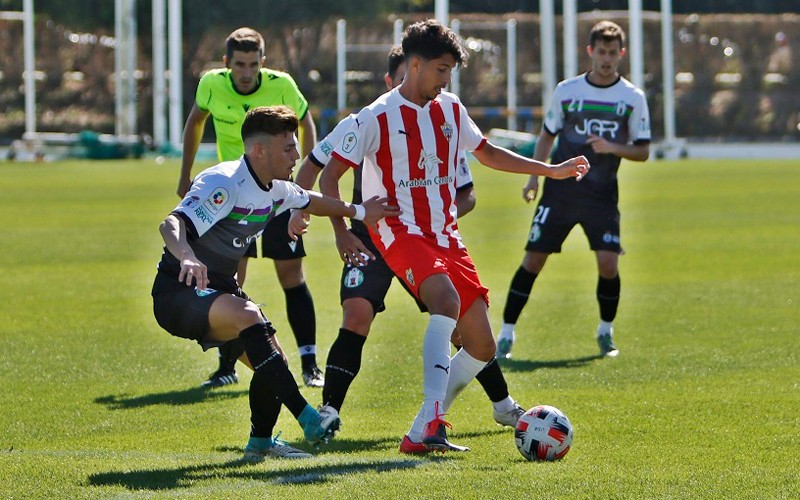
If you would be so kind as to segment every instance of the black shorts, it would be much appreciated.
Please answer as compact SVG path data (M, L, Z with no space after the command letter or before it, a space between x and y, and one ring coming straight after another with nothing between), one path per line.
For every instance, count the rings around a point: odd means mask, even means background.
M563 243L574 226L581 225L593 251L603 250L622 254L622 249L620 239L620 214L616 204L610 204L606 206L579 206L573 203L542 198L535 211L525 250L534 252L547 253L559 253Z
M345 264L342 271L340 286L340 300L343 304L346 299L362 298L370 302L373 308L374 315L385 310L384 300L395 275L388 266L368 236L358 233L354 233L375 256L375 260L370 260L366 266L354 266L350 264ZM409 291L402 280L398 280L414 299L422 312L427 312L427 308Z
M203 341L209 330L209 312L212 304L222 293L230 293L243 299L251 300L240 288L234 292L223 292L211 289L199 290L195 287L189 287L163 272L159 272L156 276L153 287L153 306L155 318L160 326L174 336L194 340L200 344L204 350L222 345L225 342L207 342Z
M269 222L260 238L262 245L262 257L269 258L273 260L289 260L306 257L302 236L295 241L290 238L288 234L288 225L291 214L291 210L287 210ZM257 240L250 244L245 254L246 257L254 258L258 257L257 246Z

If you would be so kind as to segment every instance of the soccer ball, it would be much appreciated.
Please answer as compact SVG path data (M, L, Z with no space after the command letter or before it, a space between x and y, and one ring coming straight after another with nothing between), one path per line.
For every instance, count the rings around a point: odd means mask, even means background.
M573 438L573 428L567 416L557 408L545 405L539 405L527 411L520 418L515 428L515 439L516 445L521 454L528 460L537 461L552 461L560 459L566 455L570 448Z

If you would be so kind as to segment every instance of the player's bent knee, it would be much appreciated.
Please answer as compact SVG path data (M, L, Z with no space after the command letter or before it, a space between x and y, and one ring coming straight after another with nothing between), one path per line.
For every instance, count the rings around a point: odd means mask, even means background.
M237 313L236 320L237 327L241 330L260 323L264 321L258 306L248 300L242 309Z
M374 318L375 313L372 304L368 301L364 299L348 299L343 302L343 328L351 331L363 336L367 336Z

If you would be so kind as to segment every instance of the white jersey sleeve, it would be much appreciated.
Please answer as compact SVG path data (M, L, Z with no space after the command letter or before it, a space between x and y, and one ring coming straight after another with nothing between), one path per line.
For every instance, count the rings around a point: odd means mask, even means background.
M469 116L465 106L459 100L460 114L459 139L460 149L468 151L473 151L482 147L486 140L479 128Z
M356 169L366 156L374 153L378 150L380 143L380 128L372 109L364 108L353 120L340 142L335 148L332 154L352 167Z
M473 180L466 152L459 149L458 153L456 175L456 190L460 189L473 183Z
M271 190L275 192L274 195L277 198L283 199L283 203L278 208L276 212L276 216L290 209L304 209L309 205L310 201L308 192L293 182L281 180L273 180Z
M564 86L559 84L552 95L548 109L544 119L543 126L546 131L552 135L557 135L563 127L564 118L561 104Z
M172 212L179 213L190 219L199 238L215 224L226 217L233 210L237 189L236 185L231 177L212 172L206 173L202 172L195 179L182 201Z
M351 114L339 122L329 134L318 143L311 153L312 159L322 166L326 165L330 160L336 146L340 144L344 136L354 122L357 115Z
M651 131L649 111L644 93L640 90L636 89L636 96L637 100L634 106L628 122L629 138L633 143L640 142L649 142L651 139Z

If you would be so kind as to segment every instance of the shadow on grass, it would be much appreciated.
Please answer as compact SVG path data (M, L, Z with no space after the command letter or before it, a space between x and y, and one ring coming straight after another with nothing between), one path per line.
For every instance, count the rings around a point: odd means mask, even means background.
M340 476L369 472L389 472L416 468L427 463L427 460L419 460L398 458L355 461L346 463L316 463L312 460L267 460L262 463L254 463L241 459L215 464L203 464L173 468L113 471L91 474L88 478L88 486L119 486L132 490L145 490L160 491L199 486L198 482L205 480L216 482L233 479L260 481L276 484L303 484L324 483ZM282 467L285 465L301 465L296 468Z
M132 409L158 405L181 406L207 402L227 400L247 396L249 390L229 391L212 391L199 387L156 394L150 394L139 396L129 396L125 394L104 396L96 398L93 402L105 405L110 409Z
M544 361L512 359L498 359L504 371L512 372L521 371L533 371L538 369L551 368L575 368L587 365L596 360L602 359L603 355L598 354L594 355L570 359Z

